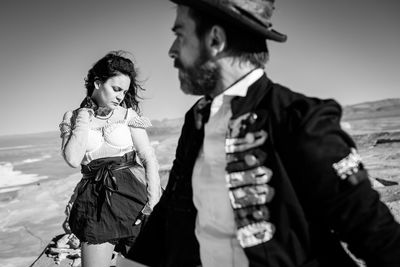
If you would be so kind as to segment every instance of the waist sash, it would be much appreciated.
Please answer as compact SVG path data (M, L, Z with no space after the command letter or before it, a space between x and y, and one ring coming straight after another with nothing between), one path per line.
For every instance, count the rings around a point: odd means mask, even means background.
M100 213L102 205L106 201L111 207L111 195L114 193L118 193L136 201L142 202L131 195L127 195L119 191L115 175L117 171L129 168L138 164L136 161L136 153L137 152L133 151L119 157L112 157L100 158L92 161L86 165L81 165L81 172L83 175L82 179L82 183L78 191L78 195L85 191L89 183L95 184L94 188L94 192L98 198L98 210Z

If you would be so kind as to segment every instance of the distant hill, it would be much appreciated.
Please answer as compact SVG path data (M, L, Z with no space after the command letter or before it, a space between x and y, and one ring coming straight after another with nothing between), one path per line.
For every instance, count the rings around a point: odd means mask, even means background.
M383 117L387 117L400 116L400 99L387 99L376 101L366 102L343 107L343 119L348 121L360 119L366 119Z
M181 127L183 123L183 117L179 118L166 119L160 120L151 120L153 127L169 127L167 128Z
M179 135L183 124L183 118L177 118L173 119L153 120L151 121L153 126L147 129L147 131L150 137L157 137L158 140L163 139L172 135Z
M361 134L383 132L389 132L400 131L400 99L385 99L383 100L362 103L343 107L343 111L342 126L351 134Z

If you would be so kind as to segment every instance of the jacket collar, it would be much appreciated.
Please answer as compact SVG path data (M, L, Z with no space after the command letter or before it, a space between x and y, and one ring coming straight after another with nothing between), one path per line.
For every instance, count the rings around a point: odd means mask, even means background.
M232 116L233 119L241 115L251 111L255 109L259 104L267 93L271 90L273 84L267 77L264 72L263 75L248 88L246 96L243 97L239 96L234 97L231 102Z
M241 97L245 97L247 94L248 88L261 77L263 76L264 72L262 68L258 68L251 71L237 81L227 89L213 99L211 107L211 114L215 114L223 104L237 96Z

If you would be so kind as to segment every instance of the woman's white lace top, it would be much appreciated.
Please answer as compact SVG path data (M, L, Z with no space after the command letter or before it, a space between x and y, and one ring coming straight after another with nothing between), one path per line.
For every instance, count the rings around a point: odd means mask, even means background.
M131 136L130 127L141 128L146 128L151 126L151 122L148 118L139 116L133 109L126 109L126 113L124 119L116 119L112 116L107 120L105 125L101 127L94 126L92 122L89 124L88 139L86 148L86 152L82 161L82 164L86 164L95 159L106 157L122 156L122 155L135 149ZM73 128L73 119L70 121L64 121L60 124L61 136L70 135Z

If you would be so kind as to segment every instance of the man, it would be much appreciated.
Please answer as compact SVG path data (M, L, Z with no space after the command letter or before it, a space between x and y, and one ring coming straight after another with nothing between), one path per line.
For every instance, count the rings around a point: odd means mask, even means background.
M285 42L286 36L271 29L270 19L274 8L274 0L171 0L178 4L176 18L173 28L176 38L170 49L169 54L178 70L181 88L185 93L203 96L186 114L167 188L160 202L155 208L130 257L150 266L202 266L207 267L260 266L277 267L358 266L343 248L341 241L347 243L350 251L369 266L391 267L400 266L400 228L371 185L353 141L340 127L341 108L335 101L310 98L290 90L269 80L263 70L268 57L267 40Z

